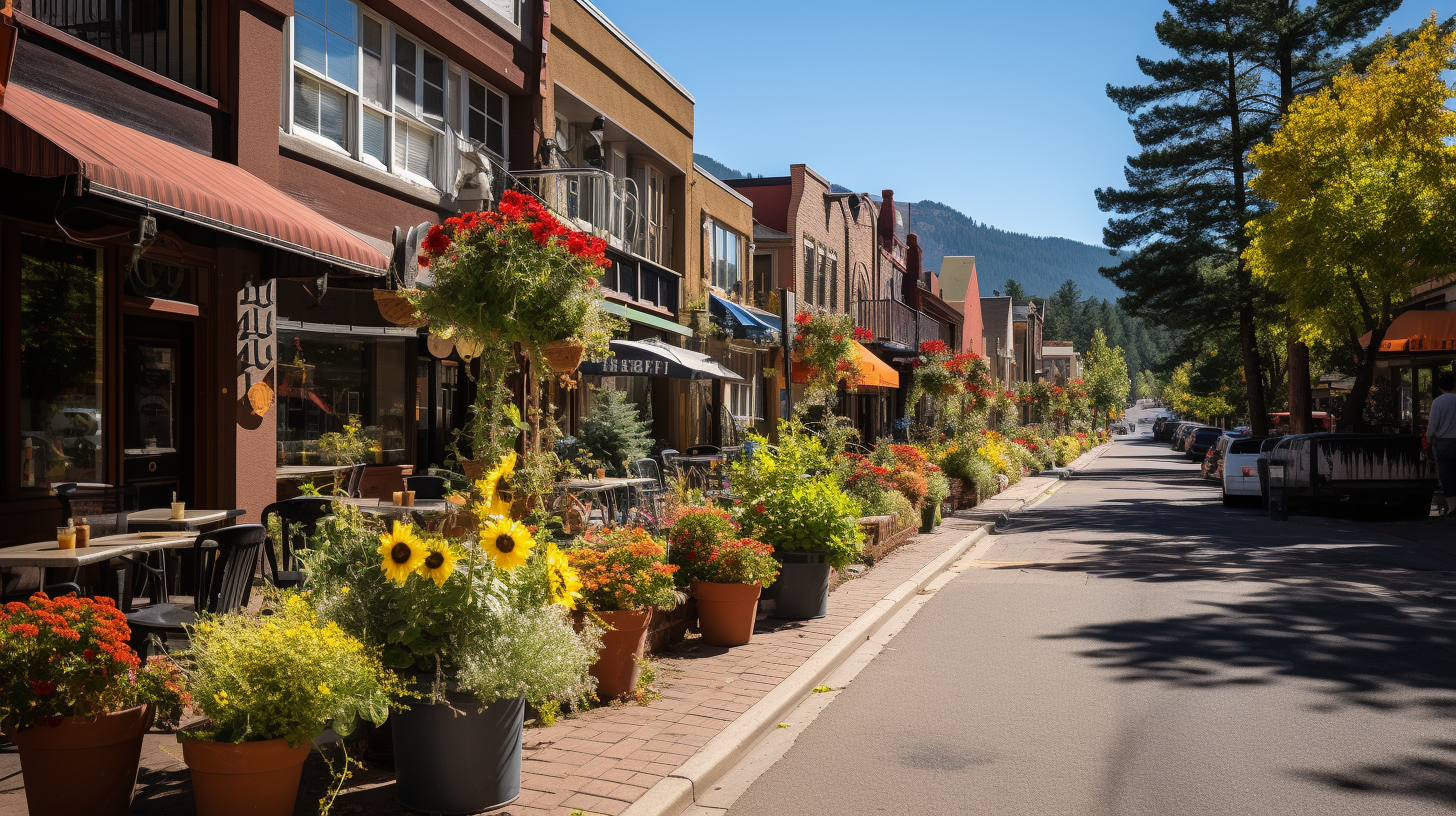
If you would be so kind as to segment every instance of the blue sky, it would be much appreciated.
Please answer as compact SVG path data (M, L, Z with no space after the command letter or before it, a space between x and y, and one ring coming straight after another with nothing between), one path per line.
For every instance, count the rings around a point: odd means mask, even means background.
M1161 54L1152 27L1167 6L1164 0L884 0L594 0L595 4L696 96L695 149L737 170L766 175L785 175L789 163L804 162L835 182L859 190L895 189L897 200L938 200L993 226L1032 234L1061 236L1099 244L1105 219L1091 195L1095 187L1121 184L1124 158L1137 150L1125 117L1105 96L1104 85L1140 82L1135 56ZM1387 24L1398 30L1415 26L1435 8L1443 19L1456 11L1456 0L1407 0Z

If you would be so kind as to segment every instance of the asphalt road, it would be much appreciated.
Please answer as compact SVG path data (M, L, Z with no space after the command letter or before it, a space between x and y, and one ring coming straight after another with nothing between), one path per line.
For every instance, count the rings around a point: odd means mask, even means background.
M1274 523L1256 509L1224 509L1215 484L1198 479L1195 465L1146 437L1119 441L1079 478L1005 527L981 560L945 586L728 811L729 816L851 816L855 814L983 814L1203 816L1234 814L1401 816L1456 813L1456 522L1390 522L1304 517Z

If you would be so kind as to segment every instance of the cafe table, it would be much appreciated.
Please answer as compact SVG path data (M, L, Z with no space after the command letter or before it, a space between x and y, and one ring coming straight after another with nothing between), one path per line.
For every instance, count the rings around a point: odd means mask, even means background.
M244 509L219 510L189 509L184 511L184 518L174 520L168 507L129 512L127 518L128 528L139 527L194 531L201 527L221 522L244 515Z
M106 562L116 558L144 559L148 553L193 547L197 533L169 531L156 533L129 533L98 537L90 540L88 546L64 550L53 540L0 548L0 569L31 567L41 569L40 586L50 585L45 572L52 569L71 570L72 581L81 567ZM161 585L159 600L165 600L165 586Z
M636 498L637 489L658 484L655 479L643 477L604 477L600 478L579 478L566 480L562 485L566 491L574 495L588 497L592 504L599 504L602 514L603 522L607 524L625 521L627 511L638 505ZM624 502L620 497L624 495L630 497Z

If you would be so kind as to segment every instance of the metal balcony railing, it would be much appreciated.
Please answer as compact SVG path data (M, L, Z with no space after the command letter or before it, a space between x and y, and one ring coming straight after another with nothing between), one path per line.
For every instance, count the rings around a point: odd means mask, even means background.
M917 350L920 344L938 338L954 348L954 329L927 314L914 309L901 301L892 299L860 300L855 306L856 326L868 330L873 336L873 342L895 347L909 351Z
M209 17L210 3L199 0L21 0L18 8L46 24L158 74L205 93L211 93L209 78L211 31Z
M615 177L604 170L593 168L547 168L536 170L514 170L514 177L560 219L576 229L605 240L616 249L641 255L645 254L645 234L635 182L631 179Z

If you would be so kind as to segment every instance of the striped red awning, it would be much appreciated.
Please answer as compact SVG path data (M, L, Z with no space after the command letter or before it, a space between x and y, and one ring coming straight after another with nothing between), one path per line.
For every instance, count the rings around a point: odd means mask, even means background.
M244 236L255 241L370 274L384 274L388 258L350 232L238 166L216 160L12 84L5 91L0 112L0 166L25 175L51 177L78 174L84 178L89 192Z

